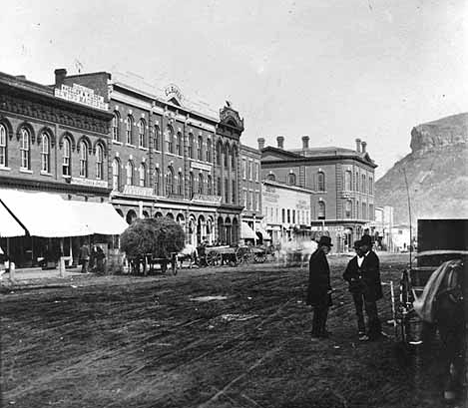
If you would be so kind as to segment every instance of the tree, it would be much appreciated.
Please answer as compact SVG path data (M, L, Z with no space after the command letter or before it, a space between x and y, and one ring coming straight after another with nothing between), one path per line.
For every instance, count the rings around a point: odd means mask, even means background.
M121 236L121 249L126 253L129 258L142 258L150 254L152 257L165 258L169 258L171 253L181 251L185 245L185 235L181 226L171 218L166 217L137 219L125 230Z

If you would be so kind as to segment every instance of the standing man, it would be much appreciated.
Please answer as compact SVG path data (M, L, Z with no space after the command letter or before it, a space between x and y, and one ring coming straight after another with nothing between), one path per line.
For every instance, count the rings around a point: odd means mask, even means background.
M89 248L86 243L83 243L83 244L80 249L80 259L82 266L82 273L88 273L88 269L90 260L90 252Z
M381 323L378 316L377 306L376 302L383 297L380 275L380 269L379 258L372 249L372 241L370 235L363 235L361 239L361 244L360 249L364 256L361 266L361 271L363 284L363 293L365 310L368 317L368 336L371 341L376 340L382 337Z
M364 260L364 255L361 249L361 241L355 241L353 247L357 255L351 259L348 263L342 278L349 283L349 290L352 295L357 317L358 331L359 340L363 341L370 340L366 333L366 329L363 310L365 301L364 296L364 283L363 283L361 267Z
M326 338L330 335L326 330L326 325L328 310L332 303L331 295L332 291L330 280L330 271L328 261L326 256L331 250L332 245L330 237L322 236L318 243L318 247L315 252L311 255L309 262L309 280L306 304L313 306L312 338Z

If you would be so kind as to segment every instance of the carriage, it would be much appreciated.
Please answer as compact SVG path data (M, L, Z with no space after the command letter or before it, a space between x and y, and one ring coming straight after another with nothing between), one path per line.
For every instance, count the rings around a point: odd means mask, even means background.
M251 246L239 246L235 247L227 246L214 246L205 248L205 263L209 266L215 266L227 264L233 266L249 263L262 263L266 261L268 253L267 248L262 246L253 247Z

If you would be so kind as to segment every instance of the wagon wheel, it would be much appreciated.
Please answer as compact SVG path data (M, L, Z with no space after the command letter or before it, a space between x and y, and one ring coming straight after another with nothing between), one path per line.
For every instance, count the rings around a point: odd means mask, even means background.
M252 251L249 249L247 249L244 253L243 258L243 262L246 263L251 263L253 261L254 257Z
M254 261L257 263L264 263L266 260L266 256L265 252L259 252L254 254Z
M221 262L221 255L219 252L215 251L209 251L206 257L207 264L210 266L215 266L220 264Z

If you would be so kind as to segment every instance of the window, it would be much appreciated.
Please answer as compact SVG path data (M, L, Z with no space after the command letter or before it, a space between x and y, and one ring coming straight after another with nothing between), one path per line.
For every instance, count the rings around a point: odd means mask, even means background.
M237 152L234 146L231 153L231 167L234 172L236 168L236 166Z
M206 161L211 163L211 151L212 147L211 143L211 139L207 139L206 148Z
M366 204L364 201L362 204L362 214L361 214L363 219L366 219L367 217L367 211Z
M287 223L290 224L291 222L291 213L290 209L287 209Z
M112 182L113 190L118 190L120 185L120 162L117 160L119 159L114 159L112 165L112 175L113 177Z
M246 209L247 209L248 198L248 194L247 190L244 190L243 193L243 204Z
M270 173L269 175L268 173L267 180L271 181L275 181L276 179L275 175L272 173Z
M161 194L160 187L160 173L159 168L155 168L154 176L155 186L155 194L159 196Z
M80 177L84 177L87 178L88 176L88 146L86 142L81 140L80 145Z
M246 159L243 159L242 164L242 169L243 179L245 180L247 177L247 163Z
M172 127L167 125L166 134L167 152L172 153L174 153L174 132Z
M371 177L369 177L368 191L370 195L371 194L372 196L373 192L373 178Z
M229 154L229 147L230 146L226 145L223 150L224 158L224 166L227 170L229 162L228 158Z
M146 124L144 120L142 119L141 118L138 124L139 136L139 147L146 148Z
M222 190L221 179L218 175L217 180L217 194L218 196L222 196Z
M350 170L346 170L345 173L345 178L344 182L345 190L350 191L352 190L352 174Z
M104 158L103 149L102 147L99 143L96 147L96 154L95 152L96 160L96 179L101 180L103 179L104 170Z
M44 132L41 136L41 171L46 173L50 173L50 143L49 136Z
M325 182L325 176L324 172L319 171L317 177L317 186L318 191L322 192L326 191Z
M345 204L345 218L351 218L352 216L352 204L351 200L347 200Z
M294 173L290 173L288 177L288 184L294 186L296 185L296 174Z
M126 171L126 184L129 185L133 185L133 177L134 167L132 162L130 161L127 162Z
M145 187L146 185L146 167L144 163L141 163L139 169L139 186L141 187Z
M120 115L118 111L114 112L114 115L112 123L112 136L114 141L116 141L120 142Z
M326 214L325 209L325 203L323 201L319 201L318 206L318 219L325 219Z
M226 177L224 185L225 189L224 194L225 192L225 202L228 203L229 201L229 181Z
M168 171L166 177L166 195L172 195L174 190L173 191L174 181L174 172L171 166L170 168L169 166Z
M294 209L292 209L292 224L296 224L296 210Z
M132 116L128 115L126 121L126 144L128 144L132 145L133 143L133 120Z
M259 181L259 163L255 163L255 181Z
M259 192L255 192L255 204L256 202L255 209L256 211L260 211L260 194Z
M217 165L221 165L221 153L222 155L221 149L222 151L221 143L219 142L217 143L216 152L216 161Z
M189 175L188 191L189 195L189 199L191 199L193 198L194 190L194 176L192 172L190 172Z
M71 176L71 144L69 139L68 138L64 138L63 143L63 155L62 168L62 172L63 176L67 176L67 177Z
M5 126L1 124L0 125L0 167L6 167L7 165L7 131Z
M183 175L181 171L179 171L178 174L177 194L182 195L183 195Z
M283 207L282 212L282 222L283 224L286 223L285 213L285 209Z
M359 202L357 199L356 204L356 218L359 218L359 212L360 206L359 207Z
M246 208L250 210L251 208L252 203L251 205L251 203L252 197L248 191L246 192L247 198L247 203Z
M237 194L236 181L234 180L232 180L232 185L231 189L232 197L232 203L234 203L234 205L237 201Z
M198 179L198 193L202 195L204 192L204 178L202 173L200 173Z
M247 179L252 180L252 162L250 161L247 166Z
M200 136L198 137L197 152L197 159L201 161L202 160L203 142L202 136Z
M188 152L188 157L193 159L194 151L194 138L193 134L190 133L189 135Z
M374 205L373 204L369 204L369 220L375 220L374 207Z
M180 156L184 155L183 154L183 149L182 134L179 132L178 131L176 138L176 154Z
M208 175L207 178L207 193L208 195L212 195L213 193L212 179L211 175Z
M21 131L20 149L21 155L21 169L26 170L30 170L30 134L27 128L22 128Z
M363 174L362 177L361 190L364 194L366 191L366 176Z
M161 149L161 138L160 129L158 125L155 125L154 128L154 148L156 151L160 151Z
M359 191L359 174L360 173L356 172L355 179L355 191Z

